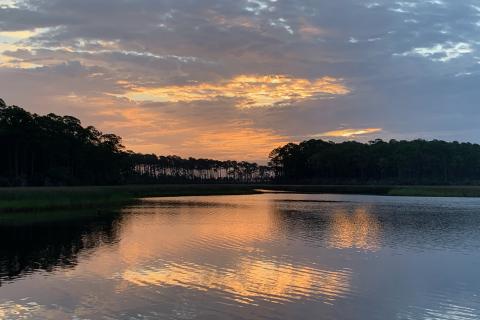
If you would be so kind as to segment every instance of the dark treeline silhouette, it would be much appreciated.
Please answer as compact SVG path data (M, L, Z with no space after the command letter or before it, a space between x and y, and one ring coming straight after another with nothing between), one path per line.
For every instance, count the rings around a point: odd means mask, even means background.
M98 184L113 184L121 181L123 170L128 168L120 137L112 134L103 134L92 126L84 128L78 119L68 116L59 116L52 114L42 116L30 113L18 106L8 106L1 100L0 105L0 148L1 152L0 163L0 185L55 185Z
M198 181L221 182L229 182L250 183L271 181L273 178L273 173L268 166L261 166L255 163L231 161L223 161L207 159L198 159L192 158L184 159L177 156L158 156L154 155L132 154L131 157L135 174L133 177L137 179L141 182L149 181L172 182L194 182Z
M42 115L33 114L17 106L8 106L0 98L0 186L39 185L105 185L135 183L158 183L167 182L171 183L194 182L263 182L272 178L272 174L268 167L258 165L254 163L230 161L219 161L207 159L183 159L177 156L159 157L155 155L146 155L125 151L119 136L112 134L104 134L92 126L83 127L79 119L69 116L59 116L54 114Z
M318 140L305 141L299 144L290 143L271 152L269 166L261 166L254 163L190 158L186 159L175 156L159 156L152 154L140 154L125 150L118 135L105 134L91 126L83 127L79 119L69 116L59 116L54 114L42 115L33 114L17 106L8 106L0 98L0 186L39 185L102 185L156 183L199 183L203 182L234 183L263 183L268 182L310 184L480 184L480 144L419 140L409 141L388 141L376 140L368 143L350 142L337 143Z
M421 140L407 141L391 140L387 142L378 139L369 143L349 142L336 143L319 140L311 140L296 144L291 143L272 151L270 155L270 164L275 173L277 181L287 183L330 184L428 184L434 185L443 184L478 184L480 180L480 145L470 143L448 142L436 140L430 141Z

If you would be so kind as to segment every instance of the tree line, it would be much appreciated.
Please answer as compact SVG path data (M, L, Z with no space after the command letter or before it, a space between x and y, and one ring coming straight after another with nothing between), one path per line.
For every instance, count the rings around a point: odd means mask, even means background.
M448 142L438 140L428 141L423 140L403 141L392 140L388 142L378 139L367 143L361 143L352 141L337 143L329 141L315 140L309 140L297 144L291 143L273 150L270 155L270 165L275 173L277 182L290 183L323 184L414 184L421 185L476 184L480 183L480 145L470 143Z
M176 156L158 156L154 154L141 154L126 150L119 135L102 133L93 126L84 127L78 118L70 116L59 116L52 113L45 115L31 113L17 106L8 106L0 98L0 186L57 185L104 185L152 183L267 183L331 184L480 184L480 144L449 142L436 140L390 141L377 140L365 143L351 141L338 143L320 140L310 140L299 143L290 143L271 151L268 167L243 161L223 161L208 159L183 158Z
M256 165L255 163L191 158L185 159L175 156L144 155L125 150L121 137L113 134L105 134L91 126L84 127L78 118L70 116L59 116L52 113L45 115L31 113L17 106L8 106L0 98L0 186L57 185L109 185L133 183L157 183L161 182L178 183L201 182L264 182L272 179L272 173L269 167Z
M254 183L267 182L273 180L273 172L270 167L244 161L233 161L231 160L223 161L208 159L202 159L190 158L186 159L176 156L158 156L154 154L138 154L132 153L130 157L135 178L141 181L162 182L199 182L206 181L213 182Z

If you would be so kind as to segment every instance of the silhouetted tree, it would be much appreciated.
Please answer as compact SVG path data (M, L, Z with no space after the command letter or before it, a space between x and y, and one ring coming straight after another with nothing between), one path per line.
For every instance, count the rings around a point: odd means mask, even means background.
M133 183L156 183L169 182L173 183L212 182L262 182L271 180L272 175L268 168L253 163L190 158L184 159L177 156L158 156L154 154L139 154L125 150L120 137L113 134L105 134L91 126L83 127L79 119L69 116L61 116L50 114L43 116L30 113L17 106L8 106L0 98L0 149L2 153L0 159L0 185L14 186L21 185L91 185Z
M305 141L298 144L288 144L272 151L270 155L270 165L276 176L276 181L291 183L343 184L371 183L381 184L477 184L480 180L480 146L477 144L441 141L437 140L429 141L422 140L404 141L391 140L387 142L379 139L368 143L348 142L337 143L318 140Z

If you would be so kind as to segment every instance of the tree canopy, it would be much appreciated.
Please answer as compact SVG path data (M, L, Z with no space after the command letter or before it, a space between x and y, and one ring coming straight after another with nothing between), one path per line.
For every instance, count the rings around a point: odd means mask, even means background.
M78 118L70 116L59 116L52 113L45 115L33 114L17 106L8 106L0 98L0 185L7 186L30 185L100 185L130 183L149 183L168 182L175 183L208 181L243 182L264 181L271 178L270 172L267 167L248 162L224 161L191 158L185 159L175 156L144 155L125 150L121 137L114 134L104 134L92 126L84 127Z
M480 180L480 144L449 142L436 140L390 141L377 140L366 143L350 141L338 143L320 140L309 140L297 144L290 143L271 151L269 167L243 161L223 161L208 159L183 158L176 156L158 156L154 154L141 154L125 150L121 137L114 134L104 134L92 126L83 127L78 118L70 116L59 116L52 113L45 115L31 113L17 106L9 106L0 98L0 185L7 186L30 185L106 185L132 183L174 183L211 182L248 183L265 182L319 184L478 184Z
M270 164L275 172L278 181L287 182L325 184L461 184L475 184L480 182L480 145L470 143L448 142L436 140L430 141L421 140L405 141L391 140L387 142L379 139L368 143L362 143L351 141L338 143L319 140L310 140L295 144L291 143L272 151L270 155Z
M120 137L112 134L104 134L93 127L83 127L79 119L69 116L59 116L52 114L42 116L30 113L17 106L8 106L1 100L0 105L0 149L2 153L0 160L0 185L51 185L60 184L64 185L87 184L113 184L121 182L122 178L121 173L125 166L125 158Z

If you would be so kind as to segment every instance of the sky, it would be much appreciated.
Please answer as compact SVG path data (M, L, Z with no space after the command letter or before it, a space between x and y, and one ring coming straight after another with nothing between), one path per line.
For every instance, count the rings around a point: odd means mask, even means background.
M265 162L271 150L286 143L309 139L369 141L375 139L436 139L480 142L480 0L428 0L416 1L362 0L23 0L0 0L0 98L38 114L54 113L79 117L84 125L93 125L102 131L121 135L127 148L136 152Z

